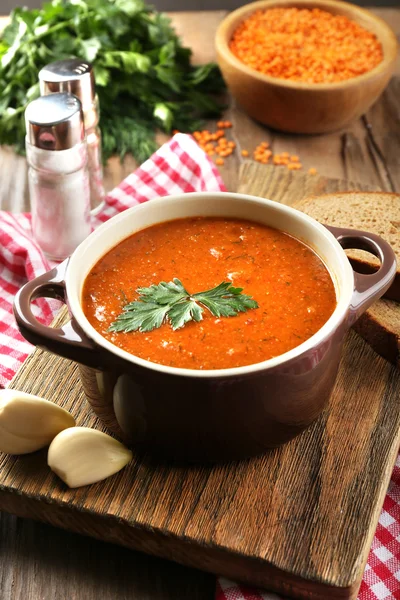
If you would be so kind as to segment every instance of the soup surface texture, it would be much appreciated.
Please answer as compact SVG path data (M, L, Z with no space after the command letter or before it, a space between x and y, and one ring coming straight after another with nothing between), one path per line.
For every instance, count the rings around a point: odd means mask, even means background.
M117 245L98 261L87 276L83 289L82 302L84 313L94 328L109 341L130 353L147 360L175 367L195 369L212 369L229 368L257 363L281 354L297 346L317 332L332 314L336 305L335 289L329 272L319 257L306 245L286 234L269 227L247 220L199 217L175 220L155 225L134 234ZM230 281L256 300L259 307L233 317L215 317L206 309L200 322L193 321L174 331L168 322L150 332L113 333L107 329L122 311L123 304L138 298L137 288L172 281L173 277L180 279L184 287L192 294L212 288L224 281Z

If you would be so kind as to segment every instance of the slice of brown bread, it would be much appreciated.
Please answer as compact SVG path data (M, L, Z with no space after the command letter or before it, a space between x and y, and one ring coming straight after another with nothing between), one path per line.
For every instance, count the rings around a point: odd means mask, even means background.
M343 192L345 193L329 194L316 197L310 197L296 203L294 207L308 214L320 222L330 225L341 227L346 227L368 231L380 235L391 245L396 254L397 262L397 274L394 282L384 297L400 302L400 194L380 192ZM363 272L370 272L376 269L379 263L373 255L365 252L354 250L345 251L353 263L357 263L357 269Z
M376 352L394 364L400 369L400 304L391 300L381 299L372 305L357 321L353 327L358 334L368 343L371 345Z
M341 227L348 227L370 231L382 236L391 244L396 253L398 260L398 269L400 262L400 195L380 192L347 192L306 198L293 206L305 212L320 222ZM375 302L359 319L353 327L361 337L374 348L376 352L400 368L400 303L386 298ZM361 269L376 266L378 261L368 261L371 255L350 251L351 256ZM399 300L399 294L392 285L391 292L396 292ZM399 273L396 280L400 282Z

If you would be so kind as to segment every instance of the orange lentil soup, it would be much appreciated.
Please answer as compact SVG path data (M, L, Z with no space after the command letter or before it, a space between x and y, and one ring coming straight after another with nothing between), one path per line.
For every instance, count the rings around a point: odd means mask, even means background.
M319 9L279 8L273 8L266 10L258 10L240 24L233 34L229 47L233 54L247 66L269 76L308 83L329 83L343 81L363 74L375 68L383 59L382 45L375 35L343 15L335 15Z
M319 257L307 246L291 236L269 227L246 220L198 217L175 220L155 225L134 234L120 243L99 260L89 273L84 284L82 299L84 313L94 328L110 342L132 354L150 361L174 367L197 369L215 369L236 367L257 363L281 354L299 345L318 331L331 315L336 305L335 289L330 274ZM178 277L190 294L212 288L224 281L231 281L234 286L242 287L244 293L252 296L259 306L237 316L217 318L205 309L202 322L188 322L184 327L174 331L168 322L150 332L111 333L108 329L128 300L138 299L137 288L171 281Z

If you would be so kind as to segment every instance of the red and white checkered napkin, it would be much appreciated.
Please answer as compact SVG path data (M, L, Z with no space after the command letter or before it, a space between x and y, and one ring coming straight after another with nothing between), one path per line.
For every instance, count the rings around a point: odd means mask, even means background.
M128 177L107 196L105 207L94 220L95 227L125 209L156 197L195 191L225 191L224 186L217 169L189 135L177 134L136 171ZM27 281L45 272L51 266L31 237L30 214L13 214L0 211L0 387L6 387L33 347L21 337L17 329L12 312L13 299L18 289ZM398 458L372 546L358 600L380 600L400 597L400 461ZM277 595L260 591L219 578L217 582L216 600L281 600ZM58 303L41 299L33 309L36 317L43 323L50 323L58 307Z

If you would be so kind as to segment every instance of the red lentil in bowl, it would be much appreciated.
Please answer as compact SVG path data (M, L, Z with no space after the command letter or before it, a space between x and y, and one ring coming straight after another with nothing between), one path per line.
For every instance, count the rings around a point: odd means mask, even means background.
M365 73L376 67L383 60L383 51L381 43L374 34L343 15L336 15L318 8L276 7L265 10L257 10L240 24L234 32L229 47L233 54L246 65L269 76L291 80L313 83L325 83L342 81Z
M328 132L340 129L364 114L378 98L388 83L395 68L398 49L397 39L390 26L370 11L341 0L260 0L245 5L230 13L221 21L215 36L217 60L226 83L233 97L249 116L262 123L280 131L311 134ZM236 32L256 14L266 14L273 10L293 11L289 13L297 17L287 21L285 27L278 23L274 39L277 46L280 38L285 49L272 50L269 58L263 48L265 34L260 43L255 32L249 34L247 45L251 55L257 53L264 57L263 72L257 69L257 57L251 66L238 57L231 48ZM318 35L314 31L311 41L307 38L310 29L305 26L302 34L298 16L314 14L328 13L327 22L337 19L344 31L340 30L334 35L328 25L325 32ZM361 52L352 53L354 61L349 60L350 50L357 37L354 33L348 38L347 49L343 39L347 26L355 27L354 31L364 31L372 45L376 42L376 62L361 58ZM327 50L331 63L321 50L317 60L312 43L324 44L330 34L332 42ZM272 62L273 69L268 73L268 61ZM301 57L296 65L296 51ZM354 65L360 59L356 70ZM285 53L291 56L288 61Z

